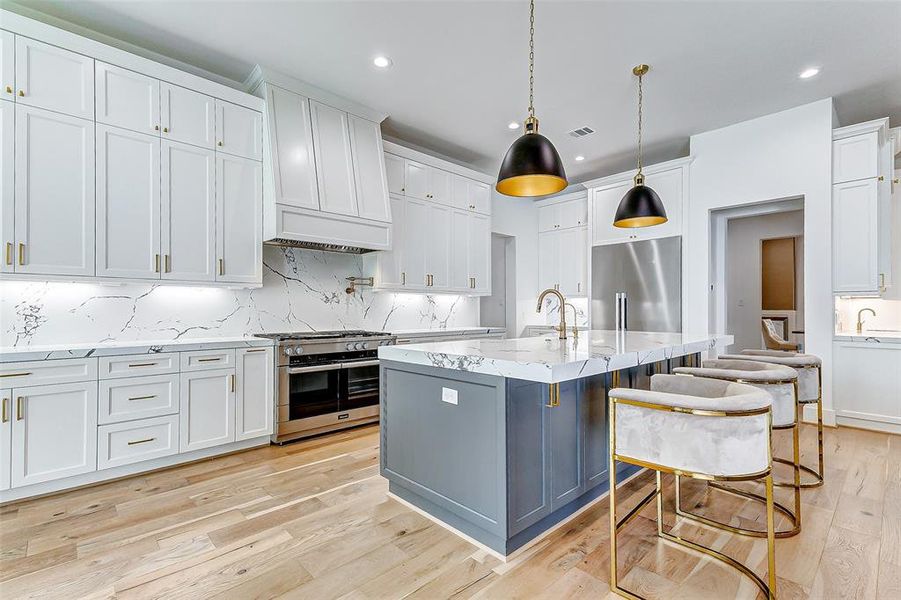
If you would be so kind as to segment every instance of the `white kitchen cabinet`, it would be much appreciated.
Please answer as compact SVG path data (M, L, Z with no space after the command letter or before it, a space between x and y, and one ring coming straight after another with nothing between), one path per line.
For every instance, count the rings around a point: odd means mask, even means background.
M215 148L216 128L216 115L214 98L193 90L162 82L159 91L160 96L161 134L164 139L180 142L211 149ZM248 148L247 153L256 154L256 139L257 133L246 131L241 133ZM260 126L255 124L255 111L249 111L244 127L257 127L257 132ZM225 109L230 117L233 109Z
M94 62L92 58L32 39L16 35L16 48L15 52L16 70L16 103L37 107L87 119L94 119Z
M85 120L16 103L15 197L16 273L67 275L94 275L95 215L94 122Z
M549 201L538 208L539 231L545 231L587 226L587 200L583 197L575 199L562 201L558 200Z
M15 101L15 35L9 31L0 30L0 99Z
M424 248L425 254L427 281L426 285L429 289L444 290L450 287L450 256L452 249L451 230L448 226L451 222L452 211L450 207L433 203L427 203L426 222L428 226L425 230L426 242L425 246L420 246L418 252ZM452 247L457 248L459 243L454 243Z
M319 194L316 171L309 99L276 86L269 86L267 98L269 114L269 132L272 149L272 166L275 183L276 203L315 210L320 210Z
M621 200L627 191L633 187L632 181L628 180L594 189L589 191L593 234L592 244L597 245L630 241L635 233L634 229L617 228L613 226L615 213Z
M179 412L179 373L152 375L99 380L98 421L100 425L174 414Z
M0 155L2 159L0 163L0 242L2 246L3 257L0 263L0 273L10 273L15 271L15 253L16 247L14 226L15 212L15 116L15 104L11 102L0 102Z
M12 389L13 403L11 481L13 487L29 485L89 472L96 470L97 432L97 382L82 382Z
M216 203L217 225L216 239L218 259L216 280L222 282L247 283L260 283L262 279L262 164L256 161L217 153L216 178Z
M589 250L587 240L587 227L576 227L565 229L539 232L539 291L547 288L558 289L566 296L587 296L587 256Z
M877 237L878 195L878 181L874 178L833 185L833 244L836 249L833 254L833 269L834 291L838 293L876 292L880 284L877 263L878 241Z
M7 388L5 389L0 389L0 412L2 412L2 418L0 418L0 490L8 490L11 486L11 471L12 425L13 393L12 389Z
M390 200L392 219L392 249L375 253L376 265L376 280L373 285L386 288L403 288L406 284L406 278L404 256L404 249L407 230L406 202L403 197L391 195Z
M226 369L181 373L180 380L179 442L181 453L219 445L235 441L235 400L236 392L235 369Z
M98 61L95 66L96 106L96 122L123 128L138 132L159 136L160 132L160 80L136 72Z
M353 115L348 115L347 120L352 156L352 163L356 198L359 217L378 221L391 222L391 217L383 148L380 128L379 124Z
M875 130L861 134L833 140L833 183L836 184L858 180L878 177L880 173L879 158L879 132Z
M466 210L457 208L452 210L451 219L451 230L452 250L450 254L449 266L450 270L449 277L449 287L453 289L471 289L473 285L470 264L471 251L469 247L470 233L470 212Z
M557 231L547 231L538 233L538 273L539 291L547 289L557 289L560 277L559 265L560 249L560 237Z
M216 123L217 151L258 161L262 160L262 115L257 111L222 100L215 99Z
M160 237L160 141L158 137L121 128L97 125L97 147L96 272L97 276L159 279L161 270Z
M348 126L348 113L311 100L311 117L316 170L319 192L320 210L327 212L355 216L358 212L350 136Z
M901 432L901 368L901 345L889 343L847 342L834 342L833 379L836 416L840 424Z
M407 198L405 209L405 221L404 238L401 243L403 257L404 273L403 278L407 287L424 289L428 284L426 265L426 249L432 242L429 220L429 203L417 199Z
M161 225L162 279L186 281L214 281L216 277L216 166L215 153L210 150L190 145L163 140L161 151ZM247 223L248 231L255 223L251 221ZM247 196L248 203L253 196Z
M403 193L408 197L420 199L427 199L429 194L429 167L423 164L410 160L406 160L405 165L405 179Z
M427 197L431 200L448 206L453 205L453 174L444 170L433 167L427 167L428 192Z
M179 452L179 419L177 414L99 426L98 431L98 470L122 466L173 455Z
M490 214L490 188L487 184L464 177L460 175L454 175L453 180L453 206L458 209L477 212L483 214Z
M491 235L490 230L490 220L487 216L479 214L468 214L467 260L469 276L472 280L471 285L467 286L473 293L490 294L490 263L491 259L490 246ZM453 251L462 251L462 248L452 248Z
M392 154L385 153L384 159L386 171L388 190L390 194L396 194L400 195L404 194L405 159Z
M275 402L274 385L273 348L244 348L236 350L236 428L235 439L239 441L272 434Z

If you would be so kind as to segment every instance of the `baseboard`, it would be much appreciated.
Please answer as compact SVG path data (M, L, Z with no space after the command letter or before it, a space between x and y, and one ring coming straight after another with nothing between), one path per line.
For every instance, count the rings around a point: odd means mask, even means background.
M817 407L816 403L812 403L803 405L802 420L806 423L811 423L815 424L817 421ZM823 420L824 426L833 427L837 426L836 416L836 411L832 409L823 408Z
M845 427L864 430L880 432L898 435L901 435L901 424L890 423L844 416L837 416L837 422L839 427Z

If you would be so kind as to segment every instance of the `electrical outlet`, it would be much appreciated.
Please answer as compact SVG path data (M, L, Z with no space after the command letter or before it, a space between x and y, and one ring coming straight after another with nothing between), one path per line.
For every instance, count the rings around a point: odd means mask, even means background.
M442 387L442 401L454 405L458 405L458 391L450 388Z

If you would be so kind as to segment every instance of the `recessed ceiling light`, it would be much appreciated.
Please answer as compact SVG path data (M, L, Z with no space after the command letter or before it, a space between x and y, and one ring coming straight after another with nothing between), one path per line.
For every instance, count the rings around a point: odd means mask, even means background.
M806 69L799 74L799 78L804 79L808 79L813 77L817 75L820 71L820 69L815 67L810 68Z
M579 161L579 162L584 160L586 158L582 155L578 155L575 157L575 161Z
M508 129L514 130L519 128L520 124L519 123L515 121L511 121L508 125Z
M393 63L391 59L386 56L379 55L373 59L373 63L376 67L384 69L391 67Z

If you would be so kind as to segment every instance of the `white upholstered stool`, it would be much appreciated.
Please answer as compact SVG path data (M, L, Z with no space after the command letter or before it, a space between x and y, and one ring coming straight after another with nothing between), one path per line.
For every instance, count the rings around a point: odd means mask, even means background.
M616 387L609 392L609 423L610 581L611 590L625 598L640 599L644 598L619 586L617 575L617 532L651 502L656 499L658 536L717 559L738 570L753 580L767 598L774 599L776 586L774 545L775 535L771 452L772 398L766 392L748 385L719 380L658 374L651 377L651 391ZM768 583L745 565L720 552L663 530L662 472L710 481L739 481L762 480L765 486L768 551ZM616 517L616 461L656 470L656 488L618 521Z
M799 423L800 419L800 405L798 401L798 374L795 369L782 365L749 360L716 359L703 361L701 367L680 367L673 370L677 375L688 375L747 384L767 392L772 397L772 429L791 429L793 438L793 461L789 463L794 469L793 483L787 485L794 489L794 510L789 509L780 503L775 501L775 509L786 516L792 524L791 528L774 532L777 538L791 537L798 534L801 528L800 465ZM679 515L739 534L763 538L765 531L734 526L682 509L681 504L681 489L679 477L676 477L676 511ZM713 482L709 486L736 495L762 502L766 499L759 494Z
M779 364L793 368L799 373L799 402L803 405L817 403L818 471L801 464L801 470L813 476L814 481L802 481L801 488L808 488L816 487L823 484L824 478L824 446L822 396L822 364L820 358L815 355L784 351L772 350L755 350L745 349L738 355L723 355L719 358L763 361L775 364ZM788 463L785 459L774 458L777 462ZM775 482L777 486L786 484Z

